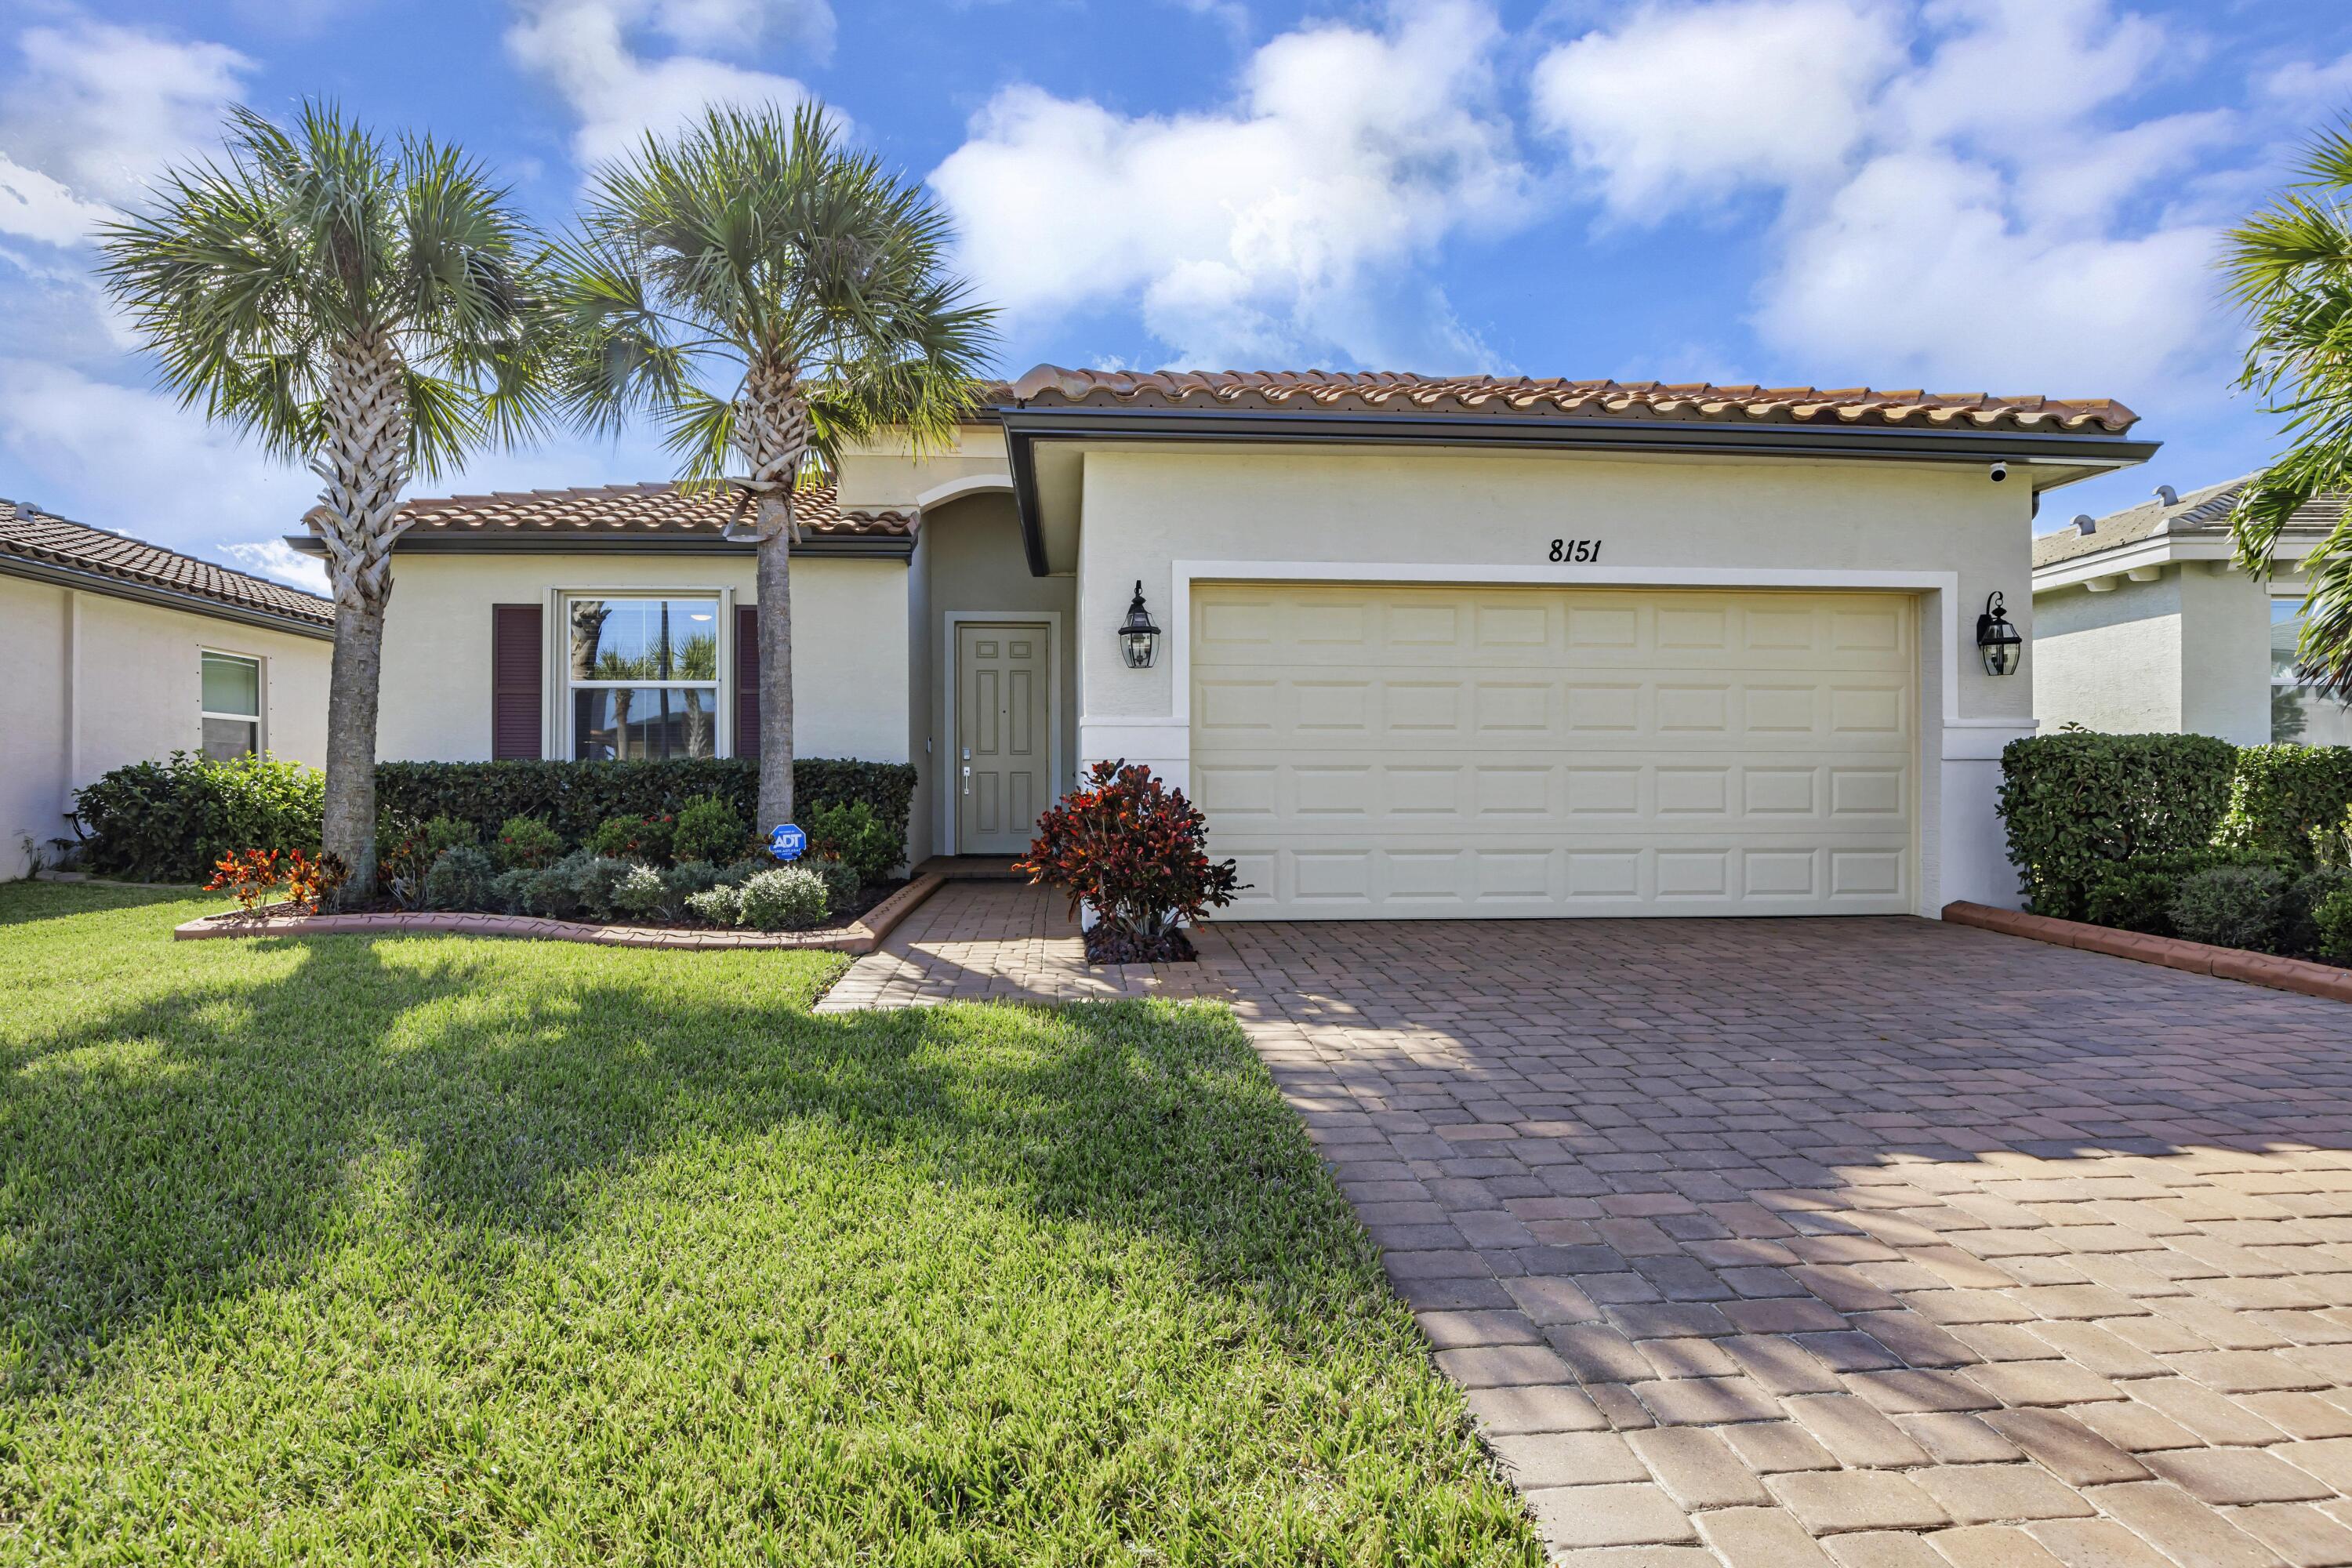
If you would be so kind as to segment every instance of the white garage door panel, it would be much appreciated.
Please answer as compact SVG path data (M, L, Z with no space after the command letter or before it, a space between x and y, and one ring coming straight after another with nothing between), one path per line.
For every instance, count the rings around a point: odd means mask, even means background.
M1196 589L1192 650L1192 777L1218 854L1235 857L1252 888L1232 911L1242 916L1906 912L1909 908L1916 733L1912 603L1897 595L1330 585L1213 585Z

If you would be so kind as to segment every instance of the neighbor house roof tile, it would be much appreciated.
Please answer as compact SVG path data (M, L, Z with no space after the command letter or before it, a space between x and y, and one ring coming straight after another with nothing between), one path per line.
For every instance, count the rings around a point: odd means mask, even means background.
M331 626L334 616L331 601L295 588L116 533L62 519L23 503L0 499L0 571L12 561L34 567L45 566L119 582L128 586L151 589L313 626Z
M2163 535L2226 536L2240 495L2255 476L2248 475L2175 495L2177 499L2169 503L2158 496L2093 521L2091 533L2083 533L2079 521L2034 539L2032 563L2036 569L2091 556ZM2287 526L2294 531L2324 531L2333 527L2345 510L2347 497L2332 495L2316 497L2297 510Z
M505 492L409 500L400 510L412 522L411 534L426 537L524 535L545 537L716 537L736 513L740 499L732 490L684 489L673 483L656 482L564 489ZM795 512L804 531L817 539L911 537L919 523L913 510L843 510L832 486L799 490L795 500Z
M1279 372L1111 372L1038 365L1011 385L1011 398L1022 406L1219 407L1622 419L1937 427L2125 434L2137 419L2129 408L2110 399L2067 399L1862 388L1830 389L1488 376L1435 377L1394 373Z

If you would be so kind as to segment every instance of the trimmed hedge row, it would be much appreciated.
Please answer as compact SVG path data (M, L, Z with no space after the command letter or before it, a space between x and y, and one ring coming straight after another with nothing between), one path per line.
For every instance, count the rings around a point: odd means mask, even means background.
M2171 861L2227 863L2204 852L2217 847L2292 867L2312 864L2314 829L2341 826L2352 804L2352 748L2271 744L2241 748L2210 736L2166 734L2119 735L2069 730L2012 742L2004 749L1999 809L2007 826L2010 858L2018 867L2032 912L2067 919L2095 919L2091 895L2121 862L2135 861L2169 873Z
M300 763L265 756L216 761L188 752L173 752L165 762L141 762L112 770L76 794L73 818L86 868L101 875L157 882L204 882L220 857L250 848L317 852L322 829L323 776Z
M2033 912L2063 919L2083 919L2089 889L2114 863L2142 857L2192 850L2210 844L2229 805L2236 747L2210 736L2162 734L2116 735L2084 731L2064 731L2011 741L2003 750L1999 809L2008 827L2010 858L2018 868Z
M2236 847L2280 852L2308 859L2312 829L2340 825L2352 800L2352 747L2266 744L2238 749L2229 809L2221 827L2219 841Z
M744 819L763 833L770 825L756 822L758 767L752 759L681 759L658 761L596 762L530 760L477 763L380 762L376 773L379 810L395 811L420 821L446 816L476 826L487 842L510 816L530 816L545 819L568 845L582 844L609 817L672 815L698 795L717 795L730 802ZM862 802L868 805L898 843L904 844L917 774L912 764L801 758L794 765L796 813Z

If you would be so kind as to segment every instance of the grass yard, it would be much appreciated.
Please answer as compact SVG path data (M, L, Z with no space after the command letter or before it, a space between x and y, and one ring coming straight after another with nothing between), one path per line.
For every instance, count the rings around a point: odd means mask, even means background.
M215 905L128 890L16 882L0 899L0 1561L997 1564L1536 1564L1541 1552L1274 1085L1222 1011L1132 1004L1049 1013L978 1007L820 1019L806 1006L841 959L815 953L677 953L441 938L170 942L169 926Z

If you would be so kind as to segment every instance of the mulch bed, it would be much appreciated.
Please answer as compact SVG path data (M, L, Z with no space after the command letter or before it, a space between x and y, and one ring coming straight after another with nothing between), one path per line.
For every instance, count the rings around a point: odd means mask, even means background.
M1197 962L1198 952L1182 930L1171 930L1155 941L1138 938L1098 924L1083 932L1087 962L1097 964L1110 964Z

